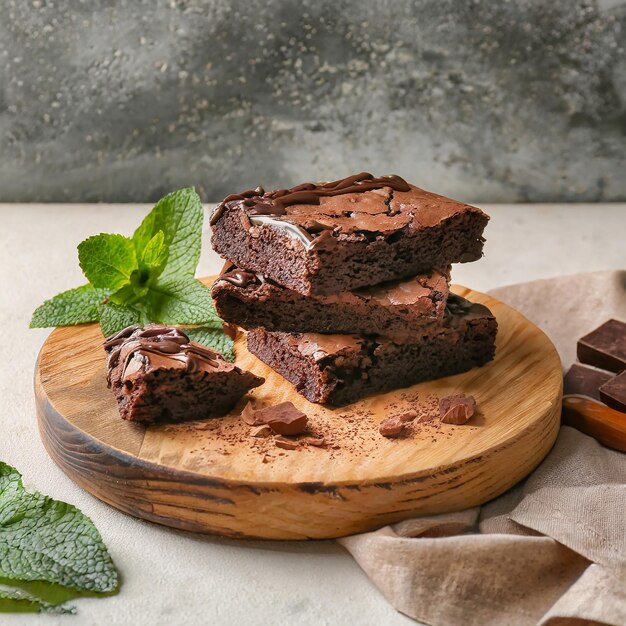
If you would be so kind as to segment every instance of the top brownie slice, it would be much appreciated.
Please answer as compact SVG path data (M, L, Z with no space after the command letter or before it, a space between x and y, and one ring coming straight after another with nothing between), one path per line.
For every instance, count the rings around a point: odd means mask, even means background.
M374 177L370 174L362 173L342 180L325 183L307 183L293 188L266 192L261 188L229 196L215 209L211 219L213 230L212 244L216 251L242 268L259 273L290 289L306 295L335 293L414 275L453 263L473 261L481 258L483 243L482 234L489 218L478 208L420 189L395 176Z

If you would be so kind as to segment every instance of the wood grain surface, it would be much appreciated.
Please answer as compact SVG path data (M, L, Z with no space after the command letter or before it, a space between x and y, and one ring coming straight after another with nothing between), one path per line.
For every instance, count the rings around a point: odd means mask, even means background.
M250 428L238 418L246 398L227 417L185 424L143 427L120 419L113 394L106 388L103 338L96 324L53 330L41 351L34 376L40 432L49 454L68 476L95 496L129 514L175 528L234 537L280 539L332 538L360 532L418 515L451 511L477 505L497 496L526 476L547 455L557 435L561 408L562 374L558 354L547 337L517 311L486 295L455 285L454 292L490 307L499 322L496 358L492 363L466 373L367 398L347 407L333 409L311 404L295 392L293 386L247 351L243 334L236 339L237 364L266 378L266 384L248 394L264 406L290 400L309 416L312 433L325 436L326 446L285 450L276 447L272 439L250 438ZM378 423L390 414L410 407L418 397L423 401L458 392L473 394L480 412L465 426L441 425L438 420L418 425L405 437L391 441L378 434Z

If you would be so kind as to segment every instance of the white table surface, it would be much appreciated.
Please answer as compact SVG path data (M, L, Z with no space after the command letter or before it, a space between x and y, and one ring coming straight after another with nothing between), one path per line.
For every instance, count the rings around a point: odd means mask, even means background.
M394 611L347 553L334 542L241 542L177 532L128 517L95 499L71 482L47 456L37 433L32 383L33 368L39 348L49 331L27 329L31 313L43 300L84 282L77 263L76 245L87 236L101 232L131 233L146 212L146 207L123 205L0 205L0 327L3 338L0 353L0 459L20 469L27 485L80 507L97 524L123 577L121 594L109 599L86 599L76 602L79 611L76 617L0 615L2 626L45 624L166 626L217 624L317 625L322 624L370 625L415 623ZM541 205L485 206L492 219L486 233L485 258L477 263L454 266L453 280L480 290L544 277L603 269L626 268L626 204L607 205ZM208 226L205 221L204 250L197 275L217 273L222 263L209 246Z

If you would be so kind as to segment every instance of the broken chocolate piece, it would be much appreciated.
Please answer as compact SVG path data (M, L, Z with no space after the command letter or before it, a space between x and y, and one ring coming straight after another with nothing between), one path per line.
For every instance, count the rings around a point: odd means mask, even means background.
M382 421L379 426L379 431L382 436L389 438L397 438L405 429L408 422L404 421L398 416L391 416Z
M303 433L306 429L308 419L306 415L300 411L290 402L284 402L279 404L256 410L249 403L242 413L242 419L247 423L251 425L267 425L277 434L290 436L297 435Z
M288 450L294 450L298 448L298 443L292 440L288 439L284 437L276 437L274 441L276 446L277 447Z
M577 358L582 362L611 372L618 373L626 369L626 323L612 319L606 322L596 329L579 340L577 346Z
M257 421L256 416L257 411L252 401L249 401L246 405L242 411L240 416L243 421L247 424L251 426L255 426L262 425L262 422Z
M441 398L439 402L439 408L442 423L458 425L464 424L474 415L476 404L474 397L470 395L460 394L456 394Z
M601 400L606 404L616 410L626 413L626 370L620 374L612 378L601 386L599 389L599 395Z
M264 425L254 427L250 432L250 436L256 438L264 438L268 437L272 435L272 429L268 425L264 424Z
M615 376L612 373L590 366L578 363L574 363L564 378L564 396L571 395L579 395L588 397L596 400L600 400L599 387Z

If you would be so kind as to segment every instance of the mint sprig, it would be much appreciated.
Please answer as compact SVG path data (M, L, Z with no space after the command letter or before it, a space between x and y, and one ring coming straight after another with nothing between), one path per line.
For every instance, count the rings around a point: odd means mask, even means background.
M90 284L63 293L47 301L36 310L31 321L31 328L63 326L99 321L104 335L110 335L132 324L156 323L199 326L207 330L202 333L196 332L197 341L223 351L228 358L233 358L233 344L231 339L223 333L222 323L215 310L209 289L194 277L200 256L203 219L203 210L199 197L192 188L177 190L161 199L144 219L131 238L116 234L100 234L88 238L78 245L79 264Z
M0 612L29 611L49 611L73 598L86 595L110 594L117 591L119 584L117 571L99 533L89 518L73 506L25 489L18 471L0 461Z
M112 291L108 289L96 289L90 283L61 293L44 303L35 311L30 324L31 328L40 328L65 325L73 325L98 321L99 317L98 307Z

